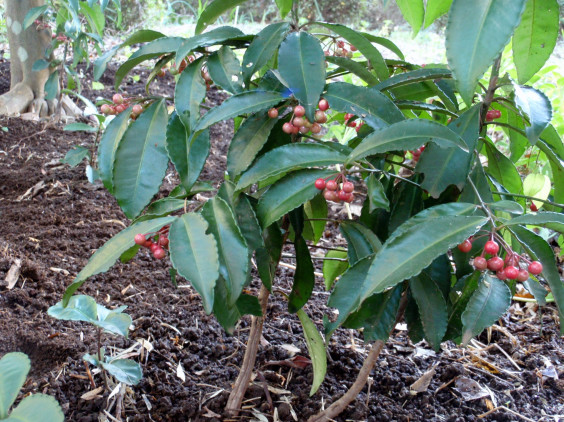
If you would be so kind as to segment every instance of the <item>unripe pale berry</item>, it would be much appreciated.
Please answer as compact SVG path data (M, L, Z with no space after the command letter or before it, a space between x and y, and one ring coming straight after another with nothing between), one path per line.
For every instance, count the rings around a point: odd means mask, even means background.
M327 121L327 117L324 111L318 110L315 113L315 122L320 123L326 123Z
M132 109L132 115L137 116L138 116L142 113L144 109L143 108L140 104L135 104Z
M321 132L321 126L317 123L313 123L311 127L311 131L313 134L317 134Z
M124 101L123 96L121 94L117 93L113 95L112 99L114 103L114 104L119 105L123 103Z
M106 114L110 114L111 110L111 106L107 104L102 104L102 106L100 108L101 113Z

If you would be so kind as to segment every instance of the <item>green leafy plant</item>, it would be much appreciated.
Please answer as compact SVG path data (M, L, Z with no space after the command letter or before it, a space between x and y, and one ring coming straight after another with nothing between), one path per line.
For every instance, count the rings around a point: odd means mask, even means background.
M226 406L227 413L237 415L254 365L269 296L276 291L276 271L284 246L294 247L296 264L292 289L287 298L289 312L298 314L313 362L313 395L322 384L326 369L324 341L303 308L311 296L315 282L312 248L319 242L328 219L337 220L347 248L326 254L340 265L324 265L325 284L330 293L328 306L339 310L337 319L324 318L325 342L338 327L362 329L366 340L374 342L356 382L344 396L309 421L325 421L338 415L359 393L396 322L405 317L412 340L426 340L436 351L446 339L466 343L507 312L516 281L523 282L542 303L548 293L541 281L548 283L561 317L564 311L564 290L550 245L530 227L562 232L564 226L563 143L551 123L552 105L542 92L525 84L549 57L544 53L525 63L513 52L520 80L500 74L501 53L514 35L527 40L543 29L526 17L538 13L533 0L488 0L477 5L460 0L438 2L398 1L415 30L449 11L446 39L448 64L421 66L408 62L399 48L389 40L336 24L310 21L301 26L296 3L277 1L282 17L290 13L290 21L270 24L254 36L226 26L203 31L235 2L216 0L201 13L193 38L169 37L144 29L122 45L145 42L116 72L116 89L134 66L149 60L156 60L147 85L171 62L187 64L177 71L173 113L167 112L166 99L147 98L144 112L132 120L129 108L109 123L99 145L100 176L132 224L101 247L68 287L60 306L65 307L88 277L108 270L121 256L132 257L141 247L149 248L156 260L169 256L174 272L188 280L201 296L205 312L213 313L230 334L241 316L251 314L253 319L244 361ZM218 190L204 205L182 200L194 192L210 149L209 126L233 118L237 127L229 146L226 179ZM531 197L515 164L528 149L543 151L550 164L549 185L541 197ZM170 196L154 201L170 160L175 166L180 183ZM201 116L201 105L211 84L223 89L230 97ZM490 136L489 127L508 129L509 158ZM245 293L255 264L262 284L257 297ZM354 133L338 142L322 133L342 133L343 127ZM99 60L99 70L116 53L116 48ZM380 50L387 49L397 57L386 60ZM533 200L538 211L525 212ZM360 210L354 218L350 202ZM531 42L531 51L542 48Z
M129 328L132 323L131 316L122 312L126 309L126 305L110 310L99 304L91 297L86 295L77 295L72 297L64 308L61 301L48 309L48 314L55 319L87 322L97 327L97 351L95 355L85 354L83 360L101 369L106 387L107 385L106 372L112 375L120 382L130 385L136 385L142 378L142 371L140 365L131 359L113 358L105 355L105 350L102 346L102 331L116 335L128 337Z
M0 420L14 422L62 422L64 418L63 412L57 401L53 397L43 394L35 394L25 397L10 413L10 409L14 403L25 381L31 366L29 358L25 354L18 352L12 352L4 355L0 360Z

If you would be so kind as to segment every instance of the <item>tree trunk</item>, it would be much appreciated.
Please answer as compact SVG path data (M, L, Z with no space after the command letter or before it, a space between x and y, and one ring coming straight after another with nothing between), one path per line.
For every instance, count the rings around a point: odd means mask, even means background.
M6 10L5 14L10 53L11 88L9 92L0 97L0 115L5 114L12 115L31 111L43 116L54 110L53 104L48 105L44 98L44 85L50 74L50 70L46 69L39 71L32 71L33 63L37 60L45 57L45 50L50 42L50 31L45 29L38 30L34 24L23 30L23 22L27 12L32 8L44 5L45 0L6 0Z

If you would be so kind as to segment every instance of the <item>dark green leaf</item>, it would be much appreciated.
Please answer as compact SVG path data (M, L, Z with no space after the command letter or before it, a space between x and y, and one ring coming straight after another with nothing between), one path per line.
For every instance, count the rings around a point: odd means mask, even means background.
M425 150L421 156L416 168L417 172L425 175L421 188L427 190L433 198L438 198L443 191L450 185L455 185L460 191L464 188L470 168L473 163L474 151L479 135L480 119L480 103L465 111L458 119L453 120L448 126L452 131L460 135L468 147L468 153L457 147L453 147L441 148L433 144L427 145Z
M208 224L200 214L188 213L178 219L171 225L169 233L171 262L181 276L187 279L201 296L205 311L209 314L214 306L214 290L219 274L219 259L216 240L212 235L205 233L208 228Z
M8 417L9 410L13 403L16 399L21 389L25 382L28 373L31 367L31 363L28 357L24 353L18 352L11 352L4 355L0 360L0 390L2 393L0 396L0 418L5 419Z
M323 260L323 273L325 285L327 291L331 290L335 281L340 275L344 273L349 266L347 259L346 261L348 255L346 250L329 250L326 255L326 258L337 258L342 260Z
M294 243L296 256L296 268L294 275L292 290L288 299L288 309L290 313L294 313L301 309L309 299L313 291L315 282L314 269L309 250L305 241L302 237L298 237Z
M130 359L115 359L103 363L102 367L119 381L124 383L128 385L137 385L141 381L142 377L142 370L140 365L136 362Z
M386 341L394 327L401 297L402 286L396 286L395 288L383 293L373 295L366 300L362 305L359 310L350 315L343 325L348 328L356 328L354 329L364 328L364 337L365 341L372 341L379 340Z
M302 308L297 313L303 328L305 338L309 354L310 355L313 367L313 381L310 393L310 397L318 390L325 377L327 370L327 356L324 342L322 337L318 331L315 325Z
M41 5L43 6L34 7L28 10L24 18L22 25L22 30L24 31L32 25L35 21L37 19L48 9L48 5Z
M209 56L207 63L209 73L214 83L224 90L234 94L241 92L243 90L241 70L241 66L239 61L231 49L226 46L222 46L220 49Z
M259 112L246 119L236 132L230 144L227 159L227 169L232 178L234 178L247 169L267 141L271 131L278 119L271 119L266 112Z
M66 288L63 298L63 306L67 305L70 298L73 294L84 282L88 278L94 275L107 271L120 257L125 252L134 245L134 236L139 233L143 234L153 232L174 221L176 217L164 217L162 218L136 223L121 231L109 240L92 255L87 264L74 279L72 284Z
M329 103L331 108L337 111L354 114L358 116L374 129L380 129L405 119L404 115L390 99L379 91L372 89L341 82L337 82L328 85L327 91L323 96Z
M499 211L506 212L512 214L523 214L524 210L522 206L518 203L513 201L505 200L500 201L488 204L489 208L495 211Z
M470 340L475 336L479 334L486 328L490 326L502 316L507 310L511 303L511 293L508 287L503 282L487 273L486 273L479 286L470 299L462 316L463 331L462 338L463 345L467 345Z
M41 59L37 60L33 63L32 70L34 72L40 71L46 69L50 66L50 62L44 59Z
M371 67L374 69L379 80L384 80L389 77L389 73L387 65L381 54L364 35L346 26L340 24L324 23L318 23L318 24L327 28L334 32L343 38L348 42L357 48L360 53L369 60ZM331 106L334 105L330 102Z
M246 0L215 0L210 3L207 3L207 6L199 16L197 21L195 30L195 34L199 34L203 32L209 25L214 23L223 13L244 2Z
M528 0L519 25L514 32L512 45L513 49L513 60L517 69L518 80L520 84L524 84L540 70L550 56L556 44L559 31L559 4L557 0Z
M491 143L487 142L485 145L488 159L487 166L487 172L495 178L507 191L519 194L523 194L523 186L521 178L514 164L500 151ZM519 200L520 203L525 201Z
M243 79L247 85L255 72L262 68L271 58L290 29L289 22L279 22L267 26L257 34L246 50L243 59Z
M458 117L455 113L439 105L433 103L433 104L417 101L411 101L403 100L401 101L396 101L396 105L402 110L419 110L428 112L436 118L436 113L448 115L455 118Z
M50 74L45 84L44 88L45 92L45 100L52 100L56 98L59 91L59 70L56 70Z
M206 87L205 82L201 75L201 71L203 60L200 58L189 64L183 72L181 73L175 88L175 107L178 114L188 128L194 128L197 122L200 118L200 106L206 95Z
M75 167L82 162L84 158L88 158L90 161L90 151L86 148L81 146L77 146L71 150L69 150L65 156L61 161L62 163L70 165L71 167Z
M128 127L131 108L128 108L113 119L108 125L101 138L98 148L98 168L102 182L111 194L114 190L113 179L113 171L116 151L123 136Z
M360 32L360 34L373 43L376 43L386 48L391 51L395 54L402 60L406 59L405 58L402 52L398 46L393 42L387 38L383 37L379 37L369 33L365 32Z
M533 295L535 299L541 306L545 306L547 302L546 297L548 293L547 291L540 283L529 278L527 281L523 282L523 285L527 291Z
M471 297L478 287L483 275L480 271L475 271L470 274L460 279L459 283L462 288L459 290L453 289L451 296L452 307L449 314L447 331L444 337L444 340L452 340L458 342L462 334L462 322L461 318Z
M331 170L320 170L308 169L291 173L271 186L266 193L262 195L259 201L257 209L257 215L262 227L267 227L275 222L285 214L308 201L318 194L319 192L314 183L317 178L326 177L333 173Z
M458 89L465 103L470 106L478 80L491 65L509 41L514 30L518 25L527 0L483 0L479 2L469 2L465 0L454 0L450 9L448 22L446 30L446 50L449 66L453 72Z
M339 226L340 230L348 245L348 258L351 266L364 258L377 252L382 248L382 244L376 235L369 229L360 223L351 221L344 221Z
M275 275L283 245L284 240L279 226L276 223L264 229L263 236L265 246L257 249L256 254L257 270L264 285L271 291L272 286L272 281Z
M196 138L191 140L189 132L181 121L178 115L174 113L169 120L166 133L166 147L168 154L176 169L180 177L182 184L186 190L190 190L198 178L202 170L210 150L209 130L202 131Z
M284 99L281 94L277 92L251 91L235 95L229 98L220 105L207 112L200 120L194 129L194 133L203 130L212 125L218 122L242 115L268 109L282 101Z
M225 280L220 276L217 281L214 294L215 298L213 312L218 321L226 331L229 334L233 334L235 326L241 315L236 303L231 305L228 302L229 292Z
M468 147L464 140L459 134L448 128L438 123L422 119L410 119L393 124L386 128L368 135L359 146L357 146L349 156L346 163L351 163L367 156L390 151L416 149L430 141L440 147L457 147L464 151L468 151Z
M133 259L138 252L141 246L136 244L124 252L119 258L121 263L126 263Z
M95 81L99 80L106 68L108 64L118 51L120 48L140 43L152 41L159 38L165 37L165 35L160 32L151 30L142 29L134 33L121 44L109 50L95 60L93 73Z
M187 39L183 39L182 43L176 51L177 62L181 60L194 50L205 47L223 43L231 39L240 37L244 35L242 31L236 28L228 26L220 26L222 27L215 28L203 34L199 34Z
M91 126L87 124L78 122L74 122L74 123L67 124L63 129L65 131L75 131L90 132L90 133L99 131L98 130L98 128Z
M238 225L246 241L250 251L254 251L264 246L264 242L262 236L262 230L259 224L255 211L252 206L250 200L245 194L240 195L237 203L235 207L235 212Z
M378 180L374 174L371 174L368 179L367 184L367 193L369 201L369 211L372 213L375 209L382 208L389 211L389 201L386 195L385 189L381 182Z
M411 279L409 284L414 298L418 306L419 312L426 338L431 346L435 351L439 351L443 337L446 332L448 314L445 300L439 287L432 278L428 276L424 271L417 276Z
M327 62L335 64L341 68L346 70L354 74L366 82L368 86L372 86L378 84L378 79L362 64L354 60L348 58L335 56L328 56L325 58Z
M114 195L125 214L129 218L133 218L139 215L152 198L158 191L168 165L168 158L165 148L166 134L164 130L167 124L168 116L164 101L158 101L145 110L130 126L126 131L116 150L113 173Z
M319 144L315 144L296 143L282 146L270 151L258 158L254 165L242 174L237 185L237 190L241 190L253 184L279 174L290 171L306 167L321 166L326 166L334 164L343 163L346 156L325 145Z
M525 131L530 143L534 146L542 132L546 129L552 118L552 107L550 101L546 95L540 91L534 88L526 86L519 86L515 85L515 103L529 118L530 126L526 127Z
M121 65L116 72L115 77L115 82L114 86L116 90L125 76L138 64L144 61L156 58L164 54L176 52L176 51L184 41L184 38L176 37L165 37L154 40L143 46L130 56L128 60Z
M416 175L411 178L412 183L400 183L397 187L392 200L392 204L388 228L389 232L393 232L400 226L412 217L423 210L424 206L423 199L423 191L416 183L421 179ZM394 232L392 236L396 235Z
M228 306L234 305L241 293L243 288L246 283L249 269L249 253L246 242L237 225L233 212L227 203L222 199L216 196L205 204L202 210L202 216L206 219L210 226L209 231L215 238L217 242L217 248L219 255L219 273L221 277L226 283Z
M328 211L327 201L326 201L321 192L320 192L309 201L304 204L304 209L305 223L303 237L307 240L312 241L315 245L322 238L325 230L326 222Z
M248 314L256 316L262 316L262 311L260 303L257 297L251 295L245 294L241 294L236 303L236 306L241 315L248 315Z
M315 121L314 114L320 97L325 85L325 57L322 48L318 39L311 35L305 32L292 32L285 39L280 46L278 56L278 70L281 76L286 82L292 94L300 103L305 109L307 118L312 122Z
M400 9L406 21L409 23L413 30L413 36L415 37L421 28L424 19L425 13L424 5L422 0L395 0Z
M54 397L40 393L35 393L35 394L27 396L23 399L11 413L9 418L4 420L6 422L34 422L38 421L61 422L65 420L64 414L60 405Z
M373 89L380 91L387 90L428 80L434 80L444 78L452 78L452 74L450 70L441 68L430 68L426 67L395 75L373 87Z

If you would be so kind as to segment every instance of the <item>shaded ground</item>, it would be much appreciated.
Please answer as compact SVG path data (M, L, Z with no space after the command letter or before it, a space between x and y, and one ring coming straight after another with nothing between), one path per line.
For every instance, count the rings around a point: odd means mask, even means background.
M115 403L107 396L87 400L80 397L92 389L81 356L95 351L96 344L92 328L86 324L56 321L45 314L48 307L59 301L65 288L96 249L128 223L116 202L103 188L86 182L84 164L72 170L58 162L73 145L93 146L93 137L16 119L0 119L0 145L0 356L14 350L29 354L33 369L22 393L43 392L55 396L62 405L68 421L97 421L104 410L116 417ZM505 406L516 413L498 410L480 420L500 421L564 419L564 344L556 326L556 312L550 305L541 314L536 307L517 305L491 334L491 346L485 333L473 347L464 351L447 342L439 355L422 345L411 345L405 331L397 330L372 374L372 383L337 420L400 421L472 421L496 406ZM244 317L233 336L227 336L213 318L204 314L199 298L190 287L174 288L171 284L166 259L158 263L143 251L131 263L115 265L108 273L91 278L79 292L89 294L108 308L125 304L134 321L129 341L105 335L104 344L114 356L126 348L143 365L144 377L140 384L126 391L123 406L123 421L192 421L223 420L220 415L242 360L250 321ZM328 376L317 394L309 398L312 375L311 366L301 370L267 363L308 354L297 317L287 314L284 298L278 293L270 301L257 367L261 375L249 389L242 420L263 420L302 421L340 396L352 384L366 353L362 340L347 330L339 330L330 341ZM229 125L220 126L212 129L212 152L202 178L218 183L223 177ZM320 278L312 301L304 308L321 330L327 297ZM22 259L22 273L15 287L9 290L3 280L16 259ZM435 368L429 387L419 394L410 394L410 386L431 368ZM277 285L282 291L290 288L292 270L284 268L278 273ZM467 395L481 387L488 396L470 400ZM221 94L211 91L211 103L221 102ZM131 94L143 84L131 82ZM102 384L101 375L93 375L97 386ZM253 282L250 293L256 293L259 283ZM162 191L173 188L167 181ZM92 98L101 93L85 92ZM161 92L172 89L163 85ZM111 97L111 90L101 92Z

